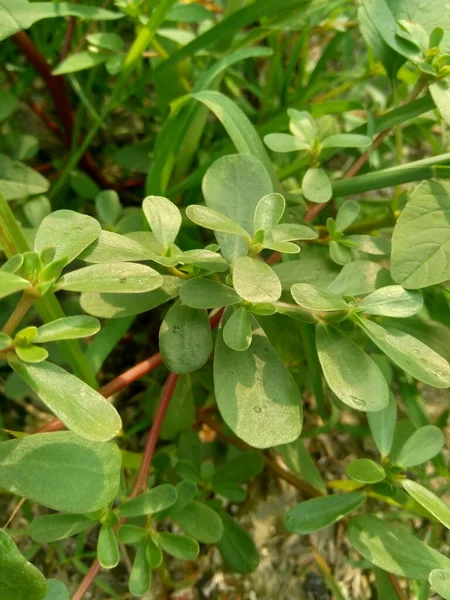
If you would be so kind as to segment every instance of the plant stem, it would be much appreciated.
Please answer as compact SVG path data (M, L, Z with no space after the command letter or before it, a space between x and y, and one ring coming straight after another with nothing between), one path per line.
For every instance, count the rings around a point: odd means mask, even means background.
M22 295L18 303L13 312L4 326L1 332L8 335L12 335L17 327L33 304L35 300L35 297L25 291Z

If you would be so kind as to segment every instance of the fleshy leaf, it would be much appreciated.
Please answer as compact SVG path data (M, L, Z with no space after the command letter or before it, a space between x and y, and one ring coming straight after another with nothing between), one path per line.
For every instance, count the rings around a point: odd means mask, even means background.
M312 285L304 283L305 284L295 284L291 289L291 293L294 300L299 306L308 310L324 312L335 311L349 311L349 306L342 297Z
M233 276L233 285L237 293L243 298L249 302L258 303L269 303L278 300L282 291L280 282L277 276L270 266L260 260L249 257L239 257L233 264L232 272Z
M406 492L437 519L448 529L450 529L450 506L445 502L439 498L432 492L417 482L406 479L401 482Z
M96 264L73 271L63 276L58 282L57 287L65 290L79 292L116 293L138 293L149 292L159 288L163 282L162 276L156 271L145 265L130 263L109 263L107 264Z
M333 194L331 182L324 170L320 168L309 168L305 174L302 181L302 192L306 199L315 203L324 203L329 201Z
M252 339L252 328L251 317L248 311L244 308L240 307L233 313L226 323L223 330L223 338L226 344L232 349L238 351L242 351L247 350L251 343Z
M100 330L100 324L97 318L80 315L81 316L65 317L50 322L38 327L36 336L33 341L36 343L44 343L68 339L77 339L92 336Z
M190 307L201 309L218 308L239 303L241 299L234 289L230 287L212 280L208 279L195 278L188 281L184 284L180 291L180 298L183 304Z
M409 437L401 448L396 458L396 463L405 468L409 468L424 463L433 458L441 451L445 443L445 439L443 433L438 427L431 425L427 425L420 428Z
M169 248L174 242L180 229L182 220L180 211L171 201L164 197L158 196L147 196L143 202L143 210L146 218L156 238L165 249Z
M407 291L401 286L387 286L375 291L368 295L359 303L358 308L367 314L403 318L412 316L420 311L423 305L423 298L420 293Z

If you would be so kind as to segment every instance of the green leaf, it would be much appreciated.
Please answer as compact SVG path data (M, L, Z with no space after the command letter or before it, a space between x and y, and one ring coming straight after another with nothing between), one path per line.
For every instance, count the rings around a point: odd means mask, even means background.
M48 354L47 350L41 347L32 344L23 346L17 345L16 344L15 351L19 359L27 363L39 363L46 360L48 358Z
M33 341L36 343L44 343L68 339L77 339L92 336L100 330L100 323L95 317L81 316L64 317L43 325L37 328L37 334Z
M135 544L140 542L144 540L147 536L147 531L142 527L126 524L128 525L122 525L118 530L117 535L119 541L125 544Z
M318 235L317 231L306 225L290 223L282 223L272 228L268 233L268 237L270 240L281 241L304 240L308 240L317 239Z
M275 193L271 193L261 198L256 207L254 215L254 231L261 229L270 229L276 226L284 214L285 208L285 199L281 194Z
M55 510L73 513L88 513L107 507L118 492L121 466L121 455L116 445L111 443L89 442L70 432L55 432L29 436L0 443L0 487L20 496L23 496Z
M434 590L445 600L450 600L450 570L437 569L433 569L429 576L429 581Z
M43 515L36 518L31 522L30 529L31 536L33 540L39 543L47 543L67 538L77 534L91 527L95 524L92 520L82 515L60 513L56 514Z
M206 311L189 307L177 302L168 311L161 325L159 335L159 345L164 362L168 369L179 374L188 373L199 369L207 362L212 350L212 335L208 317Z
M374 361L356 344L342 333L333 327L318 323L316 333L316 340L318 355L327 383L335 395L346 404L354 409L369 412L381 410L386 407L389 401L389 389L382 373Z
M252 343L248 349L242 352L237 352L229 348L223 340L223 328L226 322L224 317L217 336L214 360L214 385L217 403L222 416L227 424L237 436L253 447L265 448L293 441L300 435L302 424L302 406L300 394L294 381L262 330L253 318L253 336Z
M329 245L330 257L335 263L341 265L345 265L349 264L352 260L352 253L350 248L343 244L335 240L332 240Z
M176 501L170 508L159 513L152 518L159 520L168 516L172 517L175 515L193 501L196 496L198 489L196 483L190 479L185 479L176 485L177 496Z
M21 554L12 540L2 528L0 531L0 594L3 599L26 600L43 600L47 592L47 582L43 574Z
M309 145L313 144L318 135L317 128L314 120L308 112L304 111L299 111L295 109L288 109L287 114L290 119L289 126L290 131L294 134L296 138L305 142Z
M310 149L310 144L306 141L301 140L293 135L281 133L272 133L264 136L264 142L269 149L275 152L283 153L306 150Z
M201 5L197 4L186 5L184 4L176 4L166 16L166 20L187 23L195 23L212 19L212 13L208 9Z
M34 251L39 252L50 245L56 248L55 259L66 257L70 263L84 250L99 237L101 230L100 223L91 217L69 210L59 210L52 213L43 219L38 229L34 244Z
M202 205L189 205L186 210L186 214L191 221L205 228L213 230L218 232L227 233L243 237L250 241L250 235L236 222L215 210Z
M270 266L258 259L247 257L240 257L234 262L232 267L233 285L235 290L241 297L249 302L258 303L268 303L273 302L279 299L282 291L279 279Z
M381 256L389 256L391 248L390 240L384 237L372 235L350 235L345 238L346 241L356 245L359 251L370 255Z
M448 78L435 81L429 84L429 90L438 111L444 121L448 124L450 123L450 110L449 106L450 96L450 80Z
M6 91L2 91L1 96L0 118L0 122L3 121L12 115L17 107L18 103L18 98L10 92Z
M145 216L158 242L166 249L170 247L174 242L180 229L182 219L180 211L171 201L164 197L158 196L149 196L144 199L142 206Z
M257 205L261 198L273 192L273 185L263 165L252 156L239 154L224 156L215 161L205 174L202 184L206 205L236 222L252 237L254 233L254 215ZM227 260L231 262L240 256L246 256L248 252L248 246L246 241L237 236L218 233L216 237L221 249L221 253Z
M192 538L186 536L170 533L163 532L158 535L158 542L163 550L172 556L181 560L194 560L198 557L199 551L199 545L197 541Z
M344 232L358 217L360 213L360 205L353 201L346 201L339 209L336 218L335 226L337 231Z
M106 49L112 52L122 52L124 49L124 43L122 38L118 35L114 33L97 32L86 35L86 40L91 44L100 48Z
M48 589L47 594L43 600L70 600L68 591L65 585L61 581L54 579L47 580L48 585Z
M247 350L251 343L252 339L252 326L251 317L248 311L244 308L240 307L233 313L226 323L223 330L223 339L227 346L236 351L243 351Z
M209 279L194 278L186 282L180 290L180 298L183 304L190 307L201 309L218 308L239 303L241 299L235 291L230 287Z
M189 250L177 255L177 258L180 263L184 265L193 265L199 268L214 272L223 272L228 270L229 266L228 262L219 254L206 249L197 249L195 250Z
M376 289L390 284L391 280L388 271L378 264L374 262L366 260L356 260L349 264L345 265L337 277L327 288L332 293L344 296L358 296L370 293Z
M6 334L2 333L0 333L0 350L3 350L13 344L13 341L11 337Z
M110 54L93 53L88 51L83 51L69 56L65 59L52 71L52 75L56 76L71 73L77 72L95 67L96 66L105 62L111 58Z
M50 185L47 179L33 169L20 162L13 160L4 154L0 154L0 187L3 198L9 201L24 198L31 195L44 193L49 189ZM3 8L0 4L0 15L3 19ZM0 24L0 40L2 37L2 30Z
M99 317L111 319L117 319L134 315L149 311L177 296L184 281L178 277L166 275L162 277L163 282L161 287L153 291L139 294L102 294L95 292L85 292L81 294L80 299L81 306L85 312Z
M388 325L381 326L366 319L360 319L359 323L373 343L377 345L390 359L402 369L418 380L438 388L446 388L450 386L450 366L448 362L433 350L417 339Z
M100 529L97 545L97 557L100 564L103 568L111 569L117 566L120 560L120 553L118 543L112 525L109 523L104 523Z
M128 584L129 591L134 596L140 597L146 594L150 588L152 576L152 569L147 557L147 546L146 542L142 542L138 547L132 567Z
M227 462L223 465L217 468L213 476L212 481L214 484L223 483L244 483L256 477L263 469L264 465L258 453L254 452L245 452Z
M102 230L98 238L91 244L79 255L79 259L89 263L98 264L115 262L113 263L154 260L154 256L145 246L137 241L126 236L111 232Z
M425 487L414 481L406 479L401 481L401 484L408 494L437 519L450 530L450 506Z
M5 297L18 291L20 291L30 287L31 285L29 281L19 276L9 272L5 271L0 271L0 299Z
M93 441L106 441L117 435L121 428L121 419L115 408L101 395L85 383L76 377L68 373L60 367L48 362L43 362L36 364L25 363L14 357L8 356L9 362L12 368L29 386L64 424L76 434Z
M128 518L152 514L170 507L176 502L177 494L175 487L168 484L162 484L145 492L133 499L120 505L118 509L120 516Z
M107 264L96 264L73 271L63 276L57 283L58 288L70 291L81 292L120 293L137 293L149 292L161 287L163 280L161 275L151 268L145 265L130 263L109 263Z
M282 289L289 291L292 286L297 283L309 283L324 288L331 284L338 274L338 267L330 260L322 256L309 256L306 249L302 249L301 259L292 260L274 265L273 269L278 276L282 285Z
M405 468L409 468L426 462L430 460L440 452L445 443L445 439L443 433L438 427L431 425L427 425L420 428L411 435L402 446L396 458L396 463Z
M394 281L410 289L415 289L429 286L450 279L450 224L448 218L450 207L450 183L435 181L424 181L415 189L397 222L392 239L392 263L391 270Z
M180 432L191 428L195 419L195 406L191 376L179 377L167 411L161 431L160 437L165 440L170 440L176 438Z
M194 99L198 100L207 106L216 116L220 120L239 153L245 155L251 155L261 162L274 187L278 185L277 180L272 163L262 142L256 130L251 122L242 110L235 102L220 92L207 90L197 93L191 95ZM265 194L264 193L259 196L258 200ZM273 190L269 190L265 193L268 193Z
M163 555L160 547L156 545L156 543L151 539L147 539L146 549L147 561L152 568L157 568L161 566L163 558Z
M349 306L342 297L312 285L305 283L301 284L295 284L291 289L291 293L294 300L299 306L308 310L324 312L335 311L349 311Z
M258 549L249 534L229 515L223 510L217 511L223 523L223 533L221 538L217 543L217 547L226 565L234 572L245 574L253 573L257 568L260 560Z
M326 138L321 142L322 148L358 148L367 149L372 143L370 138L366 136L357 134L337 134Z
M223 528L222 522L220 518L214 510L204 504L194 501L189 504L177 512L172 518L175 523L187 534L200 542L210 544L214 544L218 542L222 536Z
M319 203L324 203L329 201L333 195L332 186L327 174L322 168L309 168L305 174L302 181L302 192L306 199L312 202Z
M366 498L365 494L361 492L351 492L340 495L332 495L313 499L301 502L289 510L286 515L284 523L286 528L291 532L303 535L319 531L331 525L358 508L363 504Z
M118 220L123 211L118 194L115 190L104 190L97 194L95 201L95 208L101 223L106 226L113 226ZM111 35L115 36L115 34L97 33L90 36L107 36Z
M397 412L397 404L394 396L391 395L387 406L382 411L371 412L367 413L368 422L372 436L379 451L382 457L388 456L391 449L394 436Z
M217 495L221 496L234 503L241 503L245 501L246 495L246 490L242 486L238 484L228 483L222 483L216 484L212 483L211 486L213 490Z
M291 443L278 446L275 449L281 456L283 460L289 469L298 475L307 482L324 495L327 493L325 483L320 474L316 466L304 444L303 439L299 439Z
M360 515L351 519L349 527L348 536L351 544L363 557L388 572L413 579L426 580L433 569L450 569L450 560L435 550L426 545L415 536L382 520L370 515Z
M0 268L0 273L4 272L13 274L17 272L23 264L24 260L24 256L21 254L16 254L7 260Z
M370 459L362 458L351 461L346 467L346 472L349 477L354 480L366 484L372 484L385 480L386 474L382 466Z
M423 298L421 294L416 292L408 292L401 286L392 285L381 288L373 292L367 296L358 304L358 308L367 314L401 318L410 317L417 313L422 309L423 303Z

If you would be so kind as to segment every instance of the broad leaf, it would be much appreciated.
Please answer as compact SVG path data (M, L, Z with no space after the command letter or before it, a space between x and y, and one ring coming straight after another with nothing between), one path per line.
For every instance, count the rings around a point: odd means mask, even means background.
M95 197L95 208L101 223L106 226L112 226L118 221L123 209L118 195L115 190L103 190ZM99 33L90 35L94 36L103 36L114 35L116 34Z
M319 203L324 203L330 200L333 194L331 181L325 171L320 168L309 168L303 178L302 183L302 192L306 199L312 202Z
M269 229L277 225L284 213L285 209L285 198L280 194L276 193L272 193L261 198L256 207L254 215L254 231L261 229Z
M258 549L250 536L229 514L222 510L218 511L223 524L223 533L221 538L217 543L217 547L225 563L232 571L243 574L249 574L256 570L260 559Z
M344 232L358 217L360 213L360 205L353 201L348 201L343 204L339 209L336 218L335 226L337 231Z
M411 496L422 506L450 530L450 506L445 502L439 498L432 492L417 482L406 479L401 482L403 487L407 492Z
M138 293L149 292L161 287L163 280L161 275L156 271L145 265L130 263L110 263L108 264L96 264L73 271L63 276L57 283L58 288L70 291L81 292L120 293Z
M239 303L241 299L234 289L230 287L209 279L194 278L187 281L180 290L180 298L183 304L193 308L204 309L224 307Z
M435 569L450 569L450 560L432 548L426 545L415 536L376 517L368 515L362 515L353 518L350 522L348 534L350 542L357 552L372 563L389 572L401 576L422 580L428 579L430 572Z
M59 514L52 514L39 516L33 520L30 526L30 531L32 539L39 543L47 543L67 538L77 534L93 526L95 522L88 518L82 515L58 513Z
M386 407L389 401L389 389L382 373L374 361L356 344L342 333L333 327L319 324L316 331L316 340L318 355L327 383L336 396L346 404L355 409L369 412L381 410Z
M214 384L217 403L223 418L236 435L252 446L260 448L265 448L293 441L300 435L302 424L302 407L300 394L294 381L262 330L253 319L253 338L250 347L245 351L237 352L229 348L223 340L224 321L218 332L214 360Z
M164 551L172 556L181 560L194 560L198 557L199 551L199 545L197 541L189 537L171 533L163 532L158 535L158 541L161 547Z
M168 484L162 484L147 491L133 499L121 504L118 510L121 516L129 518L152 514L168 508L176 502L177 494L175 487Z
M375 291L368 295L359 303L358 308L367 314L401 318L409 317L419 312L423 305L423 298L421 294L416 292L408 292L401 286L387 286Z
M268 238L271 240L278 241L309 240L316 239L318 235L317 231L307 225L290 223L282 223L272 228L268 234Z
M81 316L66 317L60 318L45 324L37 328L37 333L33 340L36 343L44 343L68 339L75 339L89 337L97 333L100 329L100 323L95 317Z
M199 502L194 501L189 504L179 511L172 517L174 522L188 535L202 543L213 544L218 542L222 536L223 528L222 522L219 516L209 507Z
M429 576L429 581L434 590L445 600L450 600L450 569L447 568L447 570L440 569L436 569L432 570Z
M191 221L205 228L219 232L231 234L243 237L249 240L250 238L249 233L245 230L237 223L228 217L217 211L208 207L199 205L189 205L186 210L186 214Z
M309 113L305 111L299 111L295 109L288 109L287 113L290 119L289 126L290 131L300 140L312 145L318 134L315 122Z
M391 394L388 405L381 411L367 413L367 417L371 433L377 447L382 457L388 456L392 446L396 422L397 410L397 404L394 396Z
M98 238L91 244L79 255L79 259L89 263L109 263L113 262L117 263L122 262L144 261L153 259L153 254L144 246L137 241L116 233L102 230Z
M445 443L445 439L443 433L438 427L431 425L427 425L420 428L409 437L401 448L396 458L396 463L405 468L409 468L424 463L433 458L441 451Z
M359 322L370 339L397 365L413 377L435 387L445 388L450 386L450 366L448 362L433 350L417 339L388 325L381 326L366 319L361 319Z
M16 344L15 351L19 359L27 363L39 363L46 360L48 357L48 351L44 348L32 344L23 346L17 345Z
M99 317L111 319L116 319L138 314L149 311L177 296L184 281L178 277L166 275L162 276L163 282L161 287L153 291L139 294L112 294L106 293L102 294L95 292L85 292L81 294L80 301L81 306L86 313Z
M86 35L86 38L89 43L100 48L108 50L112 52L122 52L124 49L124 42L122 38L118 35L114 33L97 32L99 33L93 33Z
M100 223L91 217L69 210L59 210L52 213L43 219L38 229L34 244L34 251L39 252L50 245L56 248L55 259L66 257L70 262L76 258L91 244L99 237L101 230Z
M20 162L13 160L4 154L0 154L0 187L2 195L6 200L14 200L24 198L36 194L43 194L49 189L50 185L47 179L33 169ZM4 14L4 6L1 5L5 0L0 1L0 22L3 18ZM0 26L0 40L2 37L2 23Z
M211 329L206 311L175 303L168 311L161 325L159 335L159 346L165 365L172 371L179 374L187 373L198 370L207 362L212 350L212 338Z
M64 424L75 433L86 439L94 441L106 441L117 435L121 428L121 419L114 407L101 395L81 380L55 365L49 362L43 362L36 364L25 363L12 356L8 359L12 368L29 386Z
M310 144L307 142L299 139L293 135L281 133L272 133L264 136L264 141L268 148L274 152L283 153L305 150L310 149Z
M319 531L331 525L358 508L363 504L366 498L365 494L361 492L351 492L340 495L332 495L313 499L301 502L289 510L286 515L284 523L286 528L291 532L303 535Z
M343 243L335 240L332 240L329 245L330 257L336 264L344 266L344 265L350 264L353 258L352 253L352 249Z
M248 311L244 308L240 307L233 313L226 323L223 329L223 339L227 346L234 350L239 351L247 350L251 343L252 339L252 326L251 317Z
M224 156L215 161L205 174L202 185L203 192L207 206L221 213L236 222L253 237L254 215L256 207L261 198L273 192L273 185L263 165L252 156L239 154ZM222 254L228 261L232 261L241 256L247 255L247 242L234 235L220 233L216 235Z
M249 302L256 303L268 303L273 302L279 299L282 291L280 282L277 276L270 266L258 259L246 256L238 258L233 264L232 268L233 284L235 290L241 297Z
M324 312L335 311L349 311L349 306L342 297L312 285L304 283L305 284L296 284L291 289L291 293L294 300L299 306L308 310Z
M142 206L145 216L158 242L166 249L170 247L174 242L180 228L182 219L180 211L171 201L164 197L158 196L149 196L144 199Z
M47 589L47 582L41 571L25 559L12 540L2 528L0 531L0 596L6 600L42 600L46 597Z
M0 299L19 291L23 290L27 288L32 287L29 281L15 274L4 271L0 271Z
M339 274L331 284L326 288L332 293L344 296L356 296L368 294L379 288L390 284L392 281L387 270L377 263L366 260L356 260L344 266Z
M414 289L426 287L450 279L450 225L448 217L450 209L450 183L435 181L424 181L415 189L397 222L392 239L392 263L391 270L393 279L407 288Z
M0 487L20 496L23 496L55 510L73 513L88 513L107 507L116 495L119 487L121 463L121 455L116 445L111 443L89 442L70 432L56 432L39 434L0 443Z
M353 461L346 466L346 472L349 477L354 480L366 484L371 484L379 482L385 479L386 474L382 466L369 459L361 458Z

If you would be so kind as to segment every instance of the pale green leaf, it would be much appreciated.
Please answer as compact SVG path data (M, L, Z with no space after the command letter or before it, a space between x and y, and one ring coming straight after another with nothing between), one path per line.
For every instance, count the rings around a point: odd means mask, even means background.
M223 338L225 343L232 349L238 351L242 351L247 350L251 343L252 339L252 328L251 317L248 311L244 308L240 307L233 313L226 323L223 330Z
M103 523L100 529L97 544L97 557L100 564L103 568L111 569L117 566L120 560L120 553L118 544L112 525L109 523Z
M335 263L342 266L351 263L352 259L352 254L351 249L347 246L335 240L332 240L329 245L330 257Z
M446 527L450 530L450 506L428 489L416 482L406 479L401 482L403 487L412 498L428 511Z
M290 119L289 126L290 131L297 139L312 145L318 134L314 120L308 112L304 111L299 111L295 109L288 109L287 113Z
M147 556L147 545L145 541L138 546L132 567L128 583L128 587L131 594L134 596L140 597L146 594L150 588L152 576L152 569Z
M0 299L5 297L16 292L23 290L30 287L31 285L29 281L13 273L5 271L0 271Z
M15 347L15 351L18 357L23 361L27 363L39 363L46 360L48 356L48 351L44 348L32 344L23 346L17 345Z
M285 199L281 194L275 193L271 193L261 198L256 207L254 215L254 231L261 229L270 229L276 226L284 214L285 208Z
M166 249L170 247L174 242L180 228L182 219L180 211L171 201L164 197L158 196L149 196L144 199L142 206L145 216L158 242Z
M121 428L121 419L114 407L101 395L85 383L73 375L68 373L60 367L48 362L33 364L25 363L12 356L8 356L11 367L30 387L62 422L77 435L93 441L106 441L117 435Z
M320 474L305 445L304 441L301 438L288 444L280 445L275 448L280 455L290 471L294 472L324 495L327 493L325 483Z
M394 396L391 394L388 405L382 411L371 412L367 413L368 422L372 436L379 451L383 458L384 457L388 456L392 446L396 422L397 410L397 404Z
M45 193L50 187L48 180L44 178L41 174L22 163L14 160L3 154L0 154L0 187L2 195L6 200L14 200L24 198L31 195ZM3 17L3 8L1 3L6 0L1 0L0 5L0 17ZM0 24L0 40L2 37L2 27Z
M367 149L372 143L369 137L363 135L355 134L337 134L326 138L321 142L322 148L358 148Z
M345 266L334 280L329 285L327 289L333 293L344 296L355 296L364 295L391 283L391 279L387 270L377 263L366 260L357 260Z
M381 410L386 407L389 401L389 389L382 373L376 364L355 342L333 327L322 324L318 324L316 332L316 340L318 355L327 383L336 396L346 404L355 409L369 412Z
M73 513L87 513L108 507L118 492L120 479L121 455L116 445L112 443L90 442L70 432L55 432L38 434L0 443L0 486L19 496L23 496L55 510Z
M343 204L339 209L336 218L335 226L337 231L344 232L358 217L360 213L360 205L353 201L348 201Z
M331 181L325 171L320 168L309 168L305 174L302 181L302 192L306 199L315 203L324 203L330 200L333 194Z
M80 315L81 316L64 317L45 324L37 328L37 333L33 341L36 343L44 343L68 339L74 339L88 337L97 333L100 329L100 324L97 318Z
M138 543L142 541L147 537L147 533L145 529L141 527L134 525L123 525L118 529L117 533L119 541L125 544L134 544Z
M438 427L431 425L427 425L420 428L411 435L402 446L396 458L396 463L405 468L413 467L426 462L430 460L440 452L445 443L445 439L443 433Z
M268 234L269 239L277 241L307 240L317 239L318 235L317 231L307 225L291 223L282 223L272 228Z
M195 250L189 250L177 255L177 260L184 265L193 265L199 268L214 272L223 272L229 269L228 262L219 254L206 249L197 249Z
M70 600L69 595L67 588L64 583L58 580L54 579L47 580L48 586L48 590L47 594L43 600Z
M118 35L114 33L99 32L86 35L86 40L91 44L100 48L106 49L112 52L122 52L124 48L124 42L122 38Z
M264 136L264 141L267 147L274 152L283 153L305 150L310 149L310 143L297 138L293 135L281 133L272 133Z
M202 205L189 205L186 210L186 214L191 221L205 228L219 232L231 234L243 237L249 240L250 238L249 233L246 231L236 222L215 210Z
M130 263L109 263L107 264L96 264L73 271L63 276L57 283L58 288L70 291L81 292L120 293L140 293L149 292L159 288L163 282L162 276L156 271L145 265Z
M253 338L250 347L245 351L237 352L229 348L224 342L222 328L218 331L214 360L214 384L217 403L222 416L227 424L236 435L253 447L264 448L291 442L299 437L302 425L302 405L299 391L291 375L282 362L262 330L253 319Z
M348 536L351 544L363 557L386 571L397 575L414 579L426 580L433 569L450 569L450 560L432 548L428 546L415 536L376 517L369 515L359 515L350 520Z
M360 492L351 492L344 494L327 496L304 501L296 505L287 512L284 523L286 528L290 531L300 535L304 535L318 531L328 527L356 509L363 504L366 498L364 493Z
M308 310L324 312L335 311L348 311L349 307L345 300L340 296L307 283L303 283L299 284L295 284L291 289L291 293L294 300L301 307Z
M69 56L58 65L51 73L56 76L80 71L92 68L107 61L111 58L110 54L93 53L88 51L83 51Z
M145 261L153 259L153 254L144 246L137 241L126 236L111 232L101 230L99 237L81 253L78 258L86 262L96 264L141 261Z
M118 194L115 190L103 190L95 197L95 206L100 222L106 226L112 226L117 222L123 210ZM91 34L100 36L115 35L115 34L98 33L100 34Z
M377 290L368 295L358 304L358 308L367 314L401 318L409 317L419 312L423 305L423 298L421 294L417 292L409 292L402 287L393 285L384 287Z
M280 282L277 276L270 266L258 259L249 257L240 257L234 262L232 267L233 285L235 290L241 297L249 302L258 303L268 303L273 302L279 299L282 291Z
M218 308L239 303L241 299L233 288L209 279L194 278L187 281L180 290L180 298L183 304L193 308L207 309L212 308Z
M169 370L179 374L183 374L198 370L207 362L212 350L212 335L208 317L206 311L190 307L176 302L168 311L161 325L159 333L159 346L165 364Z
M441 116L446 123L450 125L450 80L447 78L430 83L429 90L438 111ZM449 31L450 34L450 28Z
M39 252L50 245L56 248L55 259L66 257L69 262L73 260L77 257L91 244L99 237L101 230L100 223L91 217L66 209L53 212L42 220L37 232L34 244L34 251Z
M450 600L450 569L448 566L447 570L441 569L433 569L429 576L429 581L434 590L436 590L444 600Z

